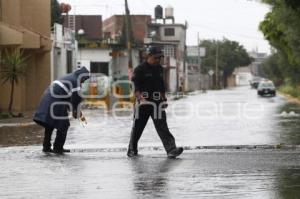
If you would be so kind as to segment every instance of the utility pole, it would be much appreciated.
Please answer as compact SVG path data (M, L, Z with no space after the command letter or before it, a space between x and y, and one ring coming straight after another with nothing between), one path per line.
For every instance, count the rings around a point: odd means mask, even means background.
M201 57L200 46L200 42L199 33L198 31L197 37L197 41L198 55L198 61L199 67L198 65L199 69L199 78L200 90L202 90L202 81L203 83L201 75L202 74L201 67Z
M184 78L183 91L185 92L188 86L188 75L186 63L187 57L187 53L186 38L187 22L185 22L185 27L184 40L184 44L183 63Z
M127 0L125 0L125 13L126 11L125 18L125 25L126 37L126 41L128 56L128 65L129 79L132 72L133 65L132 62L132 50L131 33L131 25L130 12L128 7L128 3Z
M217 89L219 88L219 84L218 81L219 83L218 72L218 66L219 52L219 44L217 40L216 43L216 57L215 72L215 80L216 80L215 84L215 88Z

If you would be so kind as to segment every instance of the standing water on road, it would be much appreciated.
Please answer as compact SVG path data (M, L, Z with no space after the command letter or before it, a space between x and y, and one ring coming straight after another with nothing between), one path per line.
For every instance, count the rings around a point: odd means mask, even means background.
M300 129L300 106L287 103L282 97L266 98L258 97L255 90L245 87L240 87L232 90L214 91L210 91L205 94L199 92L195 92L180 100L172 101L167 110L169 128L176 138L179 145L189 146L210 145L263 145L284 143L285 144L300 144L300 137L298 133ZM72 145L89 145L94 147L113 146L127 146L132 124L132 111L125 114L112 113L108 114L98 110L84 110L89 124L84 128L76 121L72 122L70 133L68 136L68 143ZM153 122L149 119L148 124L142 137L140 142L140 146L162 146L154 127Z
M161 144L151 120L145 130L140 142L142 156L135 159L127 159L125 151L128 143L132 120L131 111L117 113L111 112L107 114L99 109L88 109L84 110L88 123L86 127L81 126L75 119L71 123L71 128L67 141L68 147L73 149L72 153L62 156L41 153L39 143L42 132L37 132L25 135L19 131L6 133L0 136L2 146L28 145L24 147L4 147L0 148L1 167L0 172L0 198L32 198L33 194L37 198L178 198L264 198L295 198L300 195L298 187L300 182L299 171L299 151L264 150L260 149L246 150L196 150L186 151L179 159L173 160L167 159L163 152L149 149L161 148ZM300 128L299 116L300 110L298 105L287 103L282 97L268 98L262 98L257 96L255 91L245 87L241 87L232 90L216 91L209 91L205 94L195 92L180 100L172 101L167 109L169 126L179 145L190 146L209 145L213 146L224 145L253 145L282 143L300 145L300 138L298 133ZM8 145L5 141L7 133L11 134Z
M258 97L255 90L245 87L237 87L239 88L219 91L209 91L205 94L198 92L194 92L179 100L169 102L170 106L167 109L169 128L176 138L179 145L188 146L197 146L208 145L212 146L223 145L251 145L288 144L300 145L300 106L296 104L289 104L284 98L279 96L270 98ZM132 123L132 110L122 111L114 111L107 113L101 109L88 109L83 111L87 119L88 123L84 128L77 120L72 120L67 142L70 147L81 148L88 148L86 147L99 148L127 147ZM31 145L40 143L43 131L39 132L35 128L29 133L25 134L19 131L11 132L6 132L2 131L0 134L0 146ZM162 146L154 127L153 122L149 119L148 124L142 137L140 142L140 146Z

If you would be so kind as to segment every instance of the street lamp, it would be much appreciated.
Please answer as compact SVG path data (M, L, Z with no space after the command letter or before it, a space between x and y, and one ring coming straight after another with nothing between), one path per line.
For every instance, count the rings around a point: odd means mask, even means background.
M83 42L80 40L82 40L82 36L86 33L85 32L83 29L79 29L77 33L78 35L78 42L79 44Z
M83 29L79 29L78 31L78 35L82 36L83 34L84 36L85 32Z

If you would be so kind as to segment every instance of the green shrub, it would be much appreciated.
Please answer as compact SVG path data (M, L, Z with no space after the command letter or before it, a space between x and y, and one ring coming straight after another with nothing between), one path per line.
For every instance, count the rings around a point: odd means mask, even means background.
M279 90L283 93L284 93L288 94L292 96L300 99L300 86L299 86L284 85L280 87Z
M8 113L4 112L0 112L0 119L7 119L11 117L12 116Z

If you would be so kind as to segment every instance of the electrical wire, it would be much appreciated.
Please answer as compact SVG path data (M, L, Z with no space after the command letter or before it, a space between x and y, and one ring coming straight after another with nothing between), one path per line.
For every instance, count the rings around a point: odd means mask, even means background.
M252 39L255 40L259 40L264 41L264 39L262 38L252 36L248 35L240 34L241 33L227 32L229 31L224 32L224 31L213 28L205 25L195 24L188 24L193 27L198 27L204 29L209 30L215 33L229 34L237 36L244 38Z

